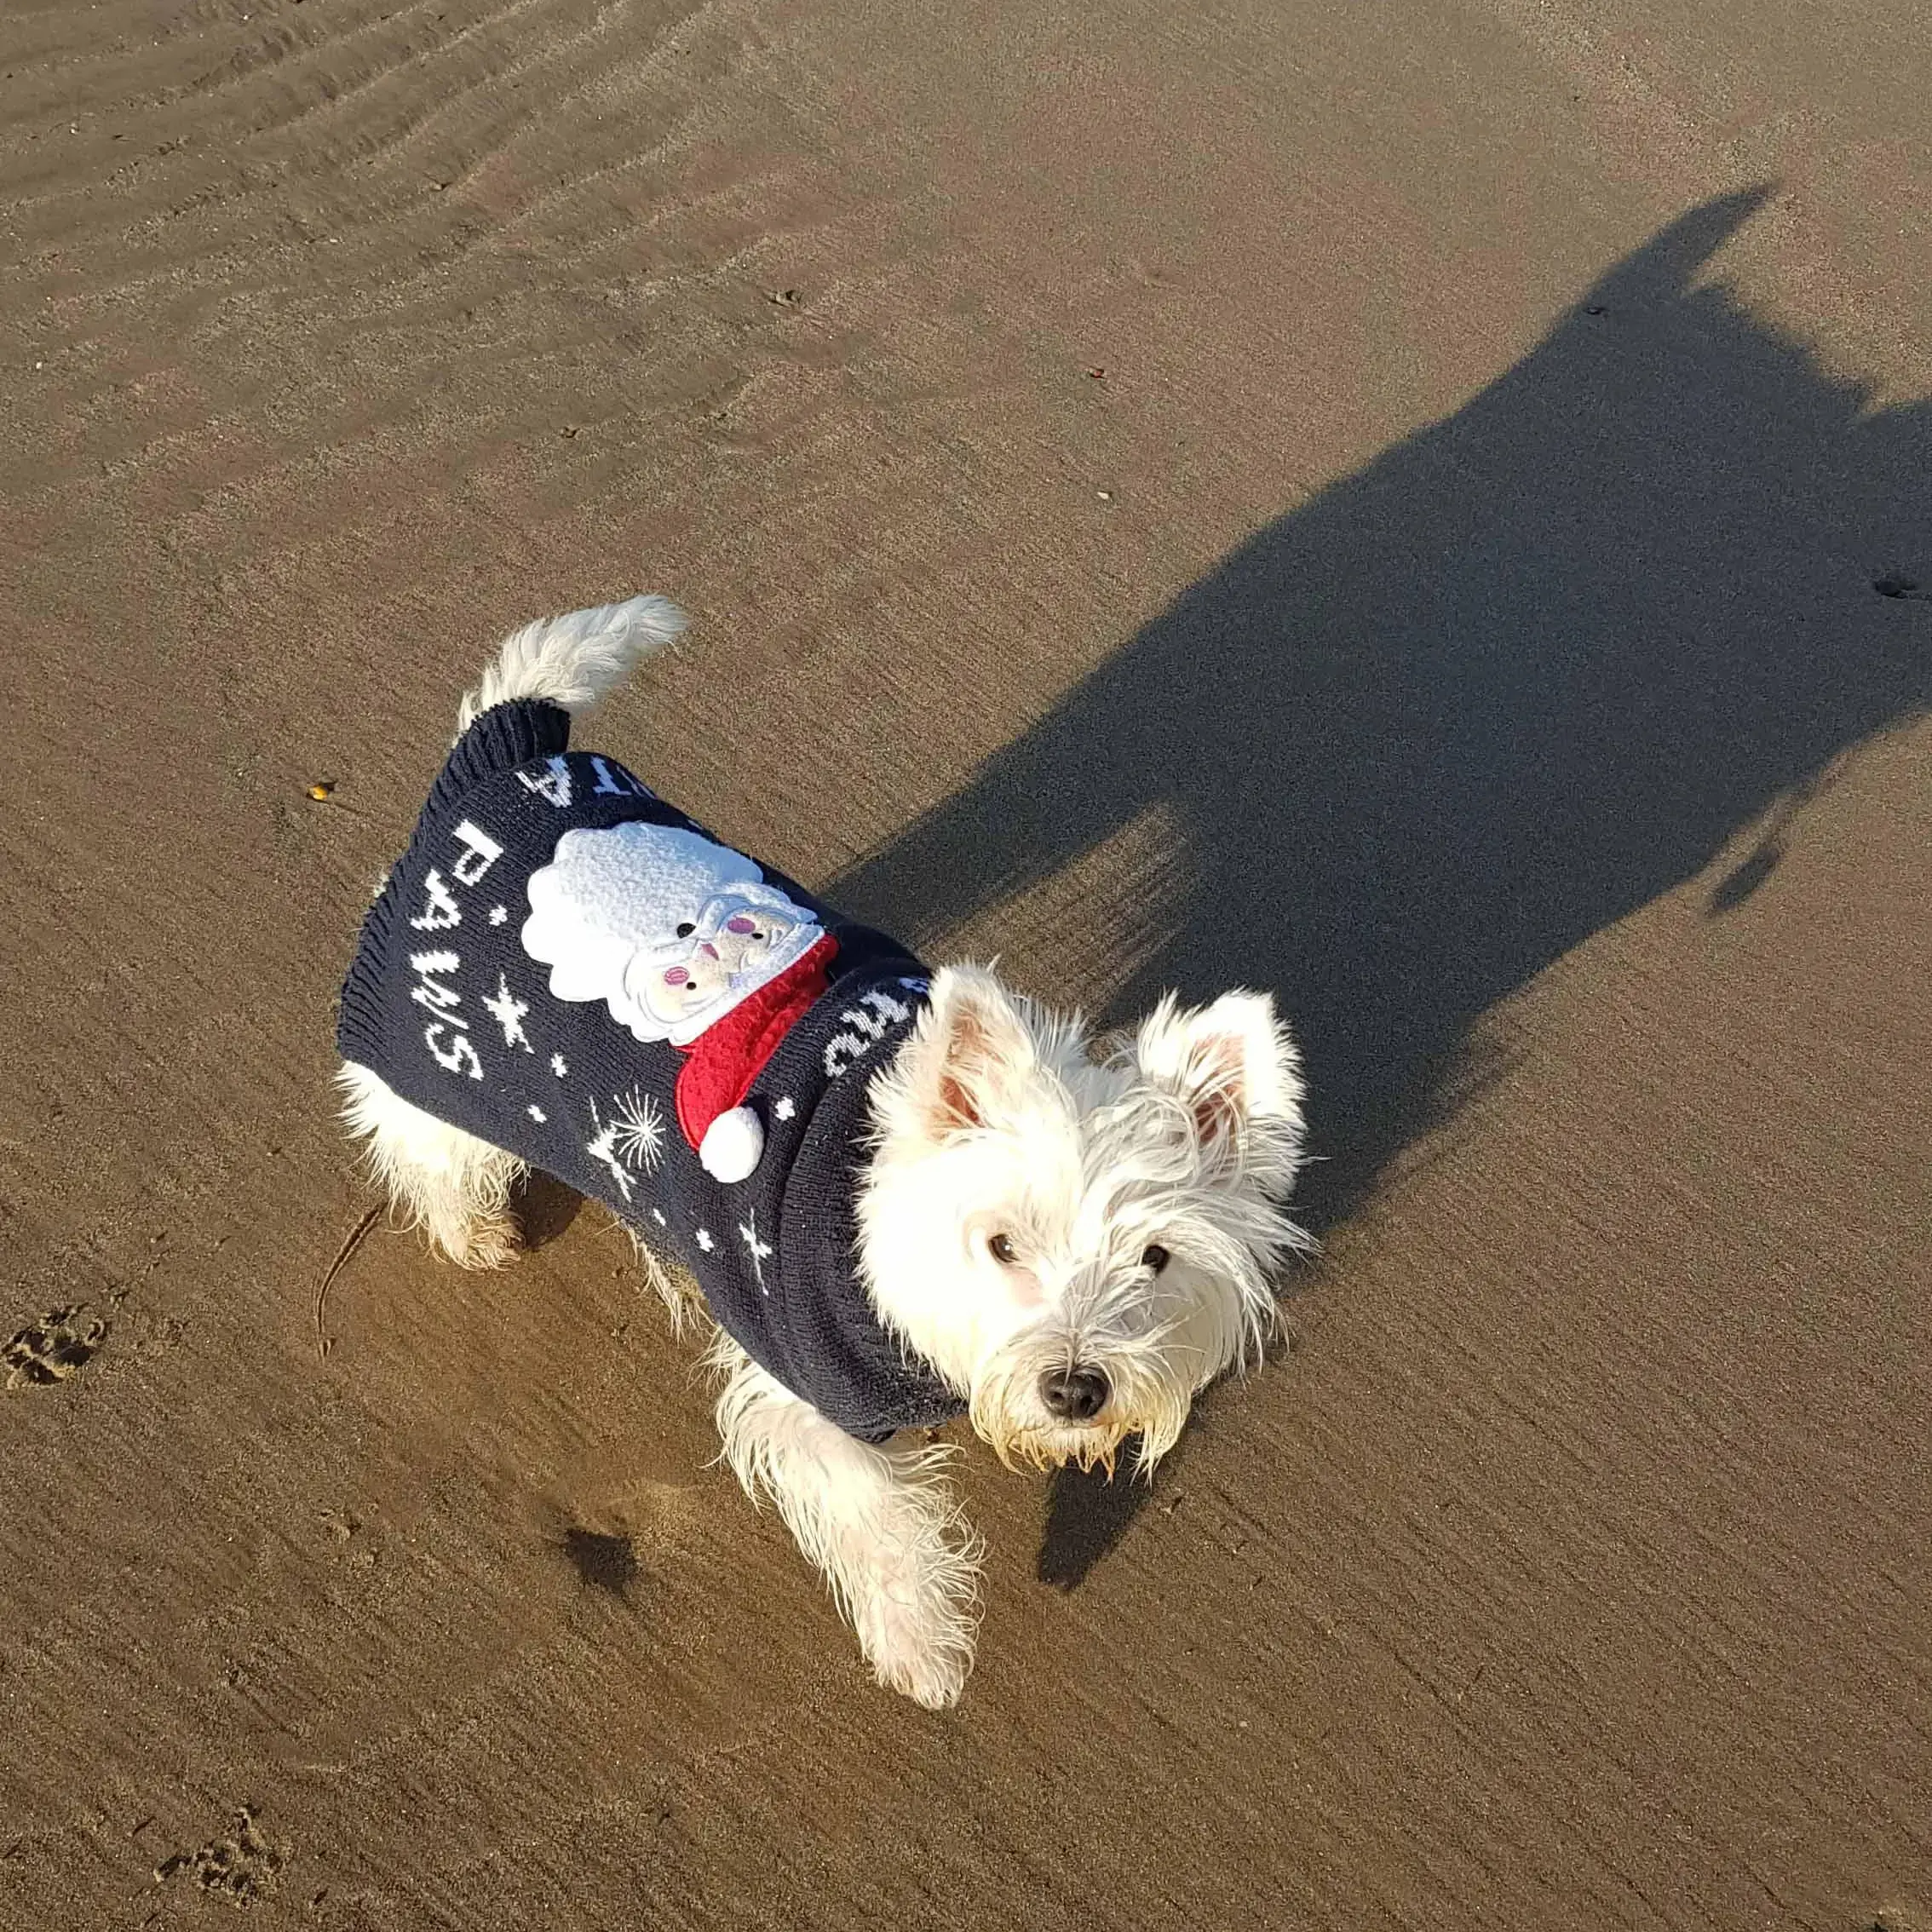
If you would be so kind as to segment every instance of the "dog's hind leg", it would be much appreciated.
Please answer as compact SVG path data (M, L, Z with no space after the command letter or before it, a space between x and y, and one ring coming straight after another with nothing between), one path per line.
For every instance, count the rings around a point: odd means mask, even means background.
M726 1457L753 1502L769 1495L805 1555L825 1575L881 1684L933 1709L957 1702L972 1665L976 1620L980 1543L963 1528L958 1507L940 1472L946 1450L878 1447L855 1440L785 1389L721 1334L710 1360L729 1375L716 1410Z
M496 1268L512 1258L517 1246L516 1229L508 1210L509 1190L526 1171L525 1163L460 1129L447 1124L399 1097L373 1071L346 1061L336 1077L343 1095L342 1116L352 1136L364 1140L374 1175L409 1223L423 1227L435 1246L452 1262L469 1268Z

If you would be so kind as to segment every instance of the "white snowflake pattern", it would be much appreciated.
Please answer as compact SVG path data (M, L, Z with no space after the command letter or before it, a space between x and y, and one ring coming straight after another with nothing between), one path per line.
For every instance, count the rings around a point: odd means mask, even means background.
M715 1239L706 1228L700 1227L696 1230L695 1239L701 1251L707 1254L712 1252L715 1247Z
M667 1227L668 1223L665 1216L660 1209L653 1208L652 1212L653 1218L659 1227Z
M754 1211L745 1222L740 1224L738 1230L747 1248L760 1291L768 1298L769 1290L765 1284L762 1263L774 1253L773 1247L760 1239L756 1226L756 1215Z
M521 1046L526 1053L533 1049L522 1025L522 1017L530 1011L530 1004L515 998L508 986L506 975L500 973L498 992L495 996L485 998L481 1003L503 1028L506 1047Z
M492 907L488 915L488 922L492 926L500 926L505 923L509 917L508 907L499 903Z
M631 1166L647 1176L653 1174L663 1161L665 1134L664 1114L653 1097L635 1087L630 1093L613 1101L613 1124L618 1130L613 1150Z
M793 1100L789 1095L778 1099L773 1109L774 1117L780 1121L788 1121L794 1118L796 1109Z
M529 1117L537 1123L543 1124L548 1119L545 1112L538 1106L532 1103L526 1110Z
M650 1095L635 1088L611 1101L611 1118L604 1120L595 1099L589 1103L597 1134L586 1146L586 1152L611 1171L627 1205L631 1198L631 1182L636 1175L653 1175L663 1160L665 1136L664 1113Z
M560 1053L555 1053L551 1056L550 1066L553 1074L559 1078L564 1078L568 1072L568 1067L563 1055Z

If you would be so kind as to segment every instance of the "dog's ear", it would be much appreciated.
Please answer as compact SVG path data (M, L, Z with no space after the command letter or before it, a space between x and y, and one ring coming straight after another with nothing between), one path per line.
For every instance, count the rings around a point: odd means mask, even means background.
M1202 1009L1183 1009L1170 997L1142 1025L1135 1047L1136 1057L1143 1078L1178 1095L1187 1104L1204 1150L1225 1149L1237 1157L1256 1141L1298 1142L1303 1089L1298 1055L1268 994L1234 991Z
M901 1058L901 1076L923 1130L935 1141L983 1129L1001 1116L1003 1103L1038 1067L1039 1055L1023 1004L986 968L962 966L944 968L933 979L929 1006Z

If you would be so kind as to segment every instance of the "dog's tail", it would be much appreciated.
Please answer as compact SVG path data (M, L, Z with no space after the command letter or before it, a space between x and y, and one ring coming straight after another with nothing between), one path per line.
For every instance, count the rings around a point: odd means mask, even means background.
M665 597L641 595L629 600L533 622L506 638L479 684L464 696L459 711L459 733L491 707L513 699L543 699L577 715L590 708L622 681L636 662L672 644L688 625L685 613Z

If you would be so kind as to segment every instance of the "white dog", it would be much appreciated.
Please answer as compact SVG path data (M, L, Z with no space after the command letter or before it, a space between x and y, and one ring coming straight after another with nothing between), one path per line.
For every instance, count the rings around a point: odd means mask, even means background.
M1222 1372L1258 1360L1276 1316L1272 1271L1308 1241L1283 1210L1302 1147L1298 1059L1266 995L1232 992L1200 1011L1164 1002L1131 1037L1096 1051L1078 1019L1048 1012L970 965L927 974L908 954L708 835L611 759L567 750L570 722L684 627L663 599L641 598L532 625L510 638L461 713L462 734L368 922L342 996L345 1114L397 1205L461 1265L497 1266L514 1249L508 1192L533 1166L606 1200L644 1245L685 1262L716 1320L723 1452L751 1498L770 1495L806 1555L825 1573L880 1682L934 1708L956 1700L972 1665L980 1551L942 1476L949 1451L914 1433L961 1411L1005 1463L1107 1465L1130 1436L1143 1474L1176 1441L1197 1393Z

